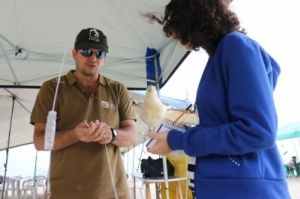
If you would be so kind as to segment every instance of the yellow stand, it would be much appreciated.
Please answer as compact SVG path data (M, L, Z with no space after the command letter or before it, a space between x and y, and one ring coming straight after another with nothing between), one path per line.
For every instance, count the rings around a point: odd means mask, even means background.
M179 196L183 196L183 198L192 199L192 193L188 187L189 186L185 183L189 183L189 181L188 180L184 180L186 181L169 182L169 195L171 199L178 199L182 198ZM178 177L184 177L186 176L187 166L187 156L185 155L177 155L169 154L171 155L167 155L167 159L173 164L175 170L174 175ZM166 199L165 187L164 183L160 183L162 184L161 191L162 199ZM180 193L182 192L181 190L186 190L187 188L187 198L186 196L186 192L184 191L184 193Z

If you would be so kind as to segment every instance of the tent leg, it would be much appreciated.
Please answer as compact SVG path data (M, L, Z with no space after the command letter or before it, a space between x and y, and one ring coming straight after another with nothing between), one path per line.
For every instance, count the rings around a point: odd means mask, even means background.
M4 168L3 185L3 189L1 197L1 199L4 199L5 186L6 182L7 168L8 164L8 160L10 144L10 140L12 124L12 120L14 111L15 100L16 98L14 95L12 98L12 107L10 121L8 136L6 151L6 159L4 164Z

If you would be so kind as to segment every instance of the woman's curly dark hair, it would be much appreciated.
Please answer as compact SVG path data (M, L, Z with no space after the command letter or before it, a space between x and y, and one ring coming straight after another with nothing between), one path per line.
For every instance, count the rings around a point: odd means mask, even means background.
M239 21L235 13L229 10L228 5L228 0L171 0L165 9L164 16L160 18L152 13L147 13L145 16L163 25L163 29L167 37L173 37L181 42L182 45L187 45L191 46L193 50L198 50L201 46L211 56L214 52L218 44L223 37L230 32L235 31L239 31L245 33L243 28L241 29Z

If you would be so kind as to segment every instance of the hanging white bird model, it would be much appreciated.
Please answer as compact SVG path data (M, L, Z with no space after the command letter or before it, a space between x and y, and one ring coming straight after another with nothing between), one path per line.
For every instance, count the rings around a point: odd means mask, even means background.
M155 87L156 86L148 86L146 91L146 95L144 101L140 106L140 108L139 115L141 120L145 123L151 128L155 127L159 122L163 120L165 116L167 111L167 107L161 102L157 95L157 91Z

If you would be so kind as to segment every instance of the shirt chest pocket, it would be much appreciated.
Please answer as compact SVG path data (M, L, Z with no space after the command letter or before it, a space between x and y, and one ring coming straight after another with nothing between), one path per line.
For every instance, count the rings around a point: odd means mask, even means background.
M103 100L101 100L100 103L99 111L98 115L100 116L101 120L101 121L105 122L111 126L119 122L119 114L118 107L115 103Z

